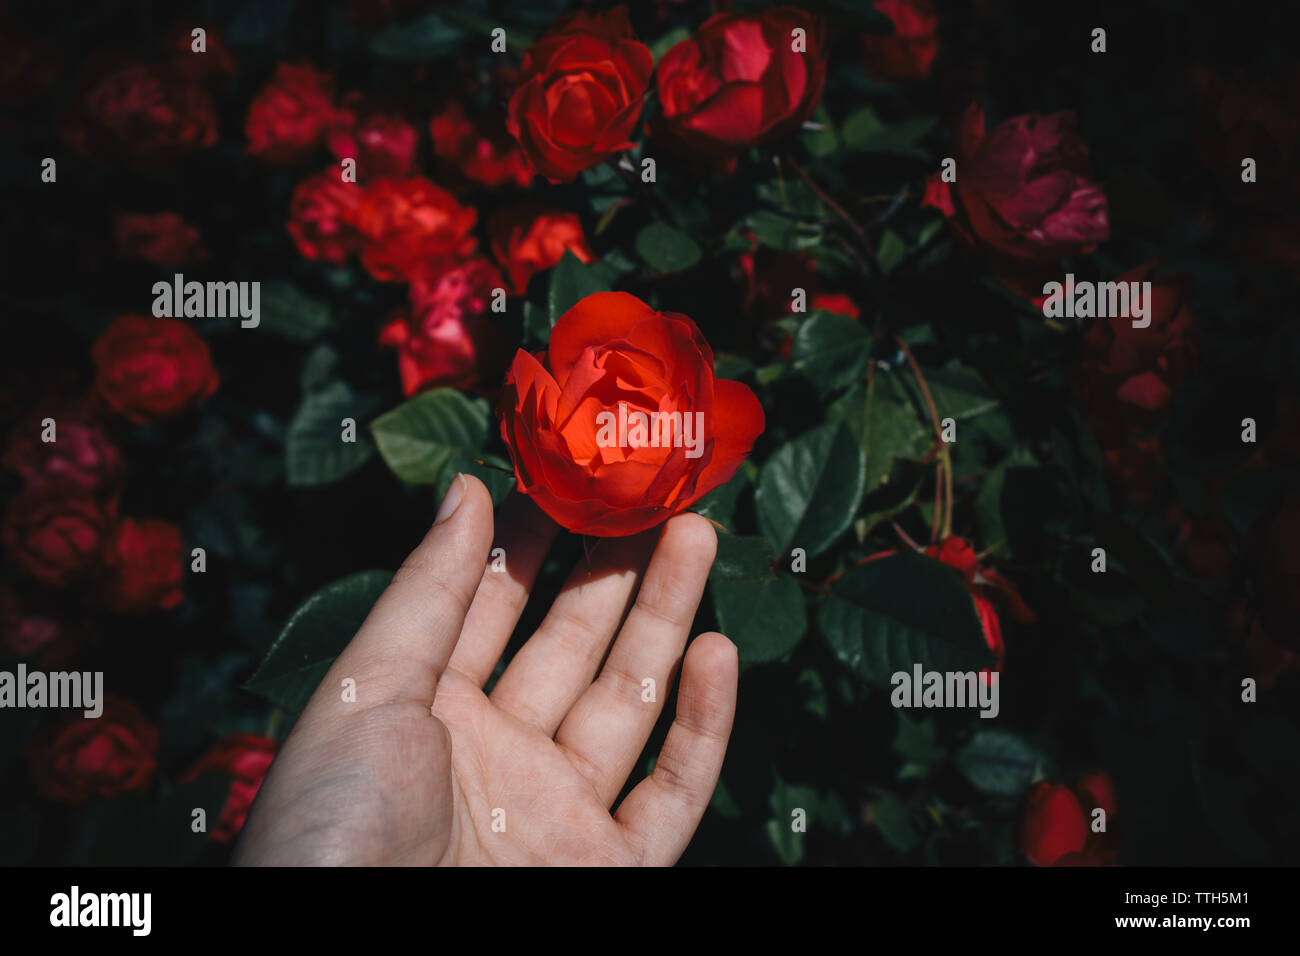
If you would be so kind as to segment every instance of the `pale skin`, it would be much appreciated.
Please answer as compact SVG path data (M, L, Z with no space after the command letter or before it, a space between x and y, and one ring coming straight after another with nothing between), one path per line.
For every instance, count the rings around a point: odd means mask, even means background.
M713 527L699 515L683 514L640 536L602 539L572 574L538 629L512 659L488 696L483 690L506 646L558 527L527 499L512 495L495 523L490 495L476 478L456 478L430 531L404 564L313 695L266 777L235 851L234 863L256 865L672 865L686 848L716 787L733 722L738 682L737 649L720 633L704 633L686 645L717 546ZM615 806L658 719L678 670L681 678L674 718L652 772ZM489 555L497 546L505 550L507 571L492 571ZM355 679L355 702L344 701L344 678ZM654 702L644 700L646 678L655 681Z

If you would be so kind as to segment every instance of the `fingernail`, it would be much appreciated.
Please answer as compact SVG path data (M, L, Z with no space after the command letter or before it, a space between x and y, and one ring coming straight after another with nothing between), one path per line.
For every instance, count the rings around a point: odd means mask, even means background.
M451 517L463 499L467 488L467 482L464 474L458 473L449 488L440 506L435 519L435 524L441 523Z

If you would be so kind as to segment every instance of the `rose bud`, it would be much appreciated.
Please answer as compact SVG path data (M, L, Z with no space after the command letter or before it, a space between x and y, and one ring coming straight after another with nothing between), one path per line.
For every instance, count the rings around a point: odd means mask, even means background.
M630 535L660 524L734 476L764 426L763 408L748 387L738 382L715 379L713 353L696 325L684 315L656 311L629 293L611 292L586 296L559 318L552 330L547 351L536 356L521 350L516 354L501 400L502 436L510 449L519 486L552 518L570 531L599 536Z
M210 832L211 840L222 843L230 843L241 831L252 803L274 758L278 745L274 739L246 732L237 732L228 736L216 744L189 770L178 779L179 784L188 784L209 773L225 774L233 778L226 800L216 824Z
M629 138L637 122L654 65L652 53L633 34L624 5L601 13L579 11L557 21L525 54L516 88L508 103L507 128L536 169L551 182L572 181L579 173L634 145Z
M350 255L361 250L365 238L355 226L363 190L356 184L342 182L339 169L329 168L302 181L295 187L291 200L287 229L301 254L307 259L324 261L336 266L342 265Z
M11 430L9 443L0 459L0 464L20 474L30 487L59 482L71 483L88 494L107 499L115 497L121 486L124 468L120 450L89 411L79 404L71 407L55 406L30 416ZM43 420L48 417L54 419L55 441L43 442Z
M861 40L864 70L873 76L889 80L911 80L925 78L938 51L938 19L931 0L877 0L873 5L876 10L888 17L895 27L891 35L879 36L865 33Z
M172 211L154 214L119 213L114 216L113 230L116 255L123 260L137 260L164 268L174 268L199 262L207 258L207 253L197 228Z
M535 172L516 141L505 135L496 134L496 125L481 119L471 122L458 102L453 101L431 119L430 130L434 155L444 160L467 180L489 187L498 187L512 184L519 187L527 187L533 179ZM504 121L498 120L500 127L504 130Z
M79 150L92 156L104 152L144 166L165 162L187 152L212 145L217 139L217 117L211 98L202 87L163 67L136 65L117 70L102 77L86 94L82 106L84 119L65 130L65 138Z
M36 790L45 798L68 805L80 805L92 798L105 798L148 789L157 768L156 754L159 742L158 730L132 702L106 695L101 716L91 719L78 714L56 727L47 727L37 732L27 749L26 757Z
M1088 818L1074 791L1064 784L1043 781L1031 787L1024 799L1019 822L1019 839L1021 850L1028 859L1037 866L1053 866L1068 854L1082 852L1088 843L1089 833Z
M580 220L575 214L556 210L548 211L532 204L526 204L498 211L489 222L493 253L508 275L512 290L517 294L525 294L530 279L537 272L552 268L560 261L566 251L570 251L583 263L593 262L596 258L587 243Z
M1107 199L1098 185L1089 179L1088 148L1076 131L1074 113L1061 112L1047 116L1028 114L1012 118L986 133L984 111L973 103L961 117L954 144L958 173L956 184L943 183L939 172L930 175L923 204L940 209L959 238L971 245L978 245L1014 259L1042 262L1090 252L1109 236Z
M277 165L291 165L305 159L322 143L327 131L336 122L336 113L333 103L333 81L329 74L305 65L282 64L278 65L272 79L253 97L245 122L248 154Z
M775 7L755 15L717 14L705 21L693 36L677 44L661 57L657 72L657 90L663 113L657 130L687 154L725 160L755 144L773 141L794 131L807 119L819 103L826 76L826 34L824 20L792 7ZM795 51L794 29L804 30L805 51Z
M105 552L105 575L99 586L102 601L109 610L119 613L143 613L173 609L181 604L184 596L181 586L183 576L182 539L180 529L173 524L164 520L123 518Z
M68 482L57 482L31 487L19 493L9 503L0 533L7 554L11 562L30 577L52 588L65 588L86 577L100 566L108 537L115 521L115 506L93 497L76 485Z
M108 408L137 424L160 421L192 409L210 397L217 388L219 377L212 364L209 345L188 323L177 319L127 315L117 318L92 347L91 355L96 367L95 392Z
M374 278L387 281L409 280L436 271L474 253L477 241L471 231L477 219L477 210L459 204L451 194L423 177L404 179L379 179L366 186L356 213L356 227L366 239L362 253L362 263Z

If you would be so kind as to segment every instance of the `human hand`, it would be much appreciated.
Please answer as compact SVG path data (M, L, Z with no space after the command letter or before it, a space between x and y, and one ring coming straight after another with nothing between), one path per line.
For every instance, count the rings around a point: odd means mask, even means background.
M311 698L261 786L233 860L252 865L400 865L673 864L692 837L716 786L734 716L738 671L737 649L720 633L701 634L682 655L717 546L707 519L687 513L637 537L600 539L589 561L575 569L539 628L517 653L488 696L482 692L508 642L557 527L528 499L515 495L504 505L495 542L491 496L476 478L461 476L454 480L430 532L405 562ZM652 772L611 812L654 727L679 663L682 671L675 718ZM505 548L507 571L492 572L487 559L493 547ZM342 681L355 679L355 702L343 701ZM643 700L644 679L654 679L654 700Z

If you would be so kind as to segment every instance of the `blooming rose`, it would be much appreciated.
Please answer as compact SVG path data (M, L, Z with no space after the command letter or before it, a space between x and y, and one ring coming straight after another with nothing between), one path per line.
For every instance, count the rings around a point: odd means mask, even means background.
M197 228L172 211L153 214L131 213L117 213L114 217L113 229L116 254L120 259L141 261L164 268L173 268L202 261L208 256Z
M764 427L763 409L749 388L738 382L714 379L712 351L693 321L681 314L656 312L631 294L612 292L588 295L559 318L552 330L547 351L536 356L521 350L516 354L501 401L502 435L511 452L519 487L556 521L571 531L600 536L630 535L662 523L732 477ZM697 456L692 458L681 429L674 432L681 445L676 447L660 428L648 428L653 446L617 439L609 423L625 412L629 421L650 412L681 413L682 425L699 422Z
M327 137L329 149L340 159L351 158L356 160L358 176L363 179L385 176L405 176L412 172L418 143L418 134L415 128L400 115L380 112L357 94L350 94L345 100Z
M443 110L432 117L430 127L434 155L446 161L468 180L490 187L497 187L512 184L522 188L528 186L536 173L515 140L496 133L495 124L469 120L459 102L452 101Z
M355 225L362 194L361 186L343 182L338 169L330 168L305 179L298 184L291 197L288 230L300 253L309 260L322 260L337 266L342 264L353 253L361 250L364 238Z
M864 34L861 43L864 55L863 66L868 73L879 78L898 80L920 79L926 76L938 51L938 19L931 0L876 0L874 8L889 18L894 25L894 34L882 36Z
M1014 259L1042 262L1091 251L1109 236L1107 201L1099 186L1089 179L1088 149L1075 130L1075 116L1068 111L1045 116L1030 113L1010 119L986 134L984 111L974 103L963 114L954 141L958 172L956 184L943 183L940 173L930 174L923 204L936 207L948 218L953 230L965 243L977 244Z
M560 19L525 54L517 86L508 104L507 127L536 169L552 182L572 181L579 173L632 146L630 140L654 66L652 54L633 34L625 7L621 6L595 15L583 10Z
M84 119L66 131L67 139L82 151L93 155L103 151L143 164L166 161L186 152L212 145L217 140L217 118L211 97L201 86L163 66L134 65L110 73L102 77L87 93L82 104Z
M505 270L514 293L524 294L530 279L537 272L551 268L559 262L566 250L572 252L583 264L596 260L587 243L579 218L573 213L543 210L530 203L498 211L489 222L493 254Z
M472 254L478 242L471 232L478 216L474 208L461 206L450 193L420 176L406 179L379 179L366 186L356 213L356 226L366 239L361 260L371 275L380 280L409 280L423 274L435 273L458 259Z
M35 735L26 753L31 776L38 792L47 799L70 805L80 805L92 798L103 798L148 789L157 768L156 754L159 742L159 732L134 703L106 694L102 716L91 720L77 713L57 727L46 727Z
M380 333L380 343L398 349L400 376L404 393L409 396L427 387L440 386L469 388L482 379L498 378L505 363L504 341L486 317L493 289L503 286L500 273L486 258L477 257L443 272L431 281L416 281L411 286L411 310L396 316Z
M115 520L115 506L93 497L80 487L70 482L51 482L27 488L10 501L0 533L8 558L30 577L50 587L64 588L85 577L100 566L105 546Z
M206 341L186 322L173 318L124 315L115 320L92 347L91 355L96 367L95 390L106 406L136 424L163 420L192 409L212 395L219 382Z
M1109 832L1093 833L1090 824L1094 809L1104 809L1109 829L1116 807L1113 785L1107 773L1101 772L1088 775L1071 787L1063 783L1042 781L1030 788L1023 801L1019 823L1019 839L1022 852L1036 866L1081 866L1108 865L1114 862L1114 850L1110 845Z
M278 745L274 739L251 733L239 732L230 735L219 742L210 750L189 770L178 779L181 784L187 784L208 773L223 773L233 778L228 795L217 822L210 834L212 840L223 843L231 843L242 829L251 805L274 758Z
M705 21L693 36L679 43L662 56L657 71L657 90L662 109L661 131L690 153L712 158L727 158L756 143L772 141L797 129L816 107L821 96L826 74L826 36L824 20L792 7L775 7L756 15L717 14ZM795 52L793 30L803 29L807 50Z
M21 475L30 487L55 482L67 482L90 494L109 499L115 496L121 485L124 467L119 449L86 409L75 406L53 409L50 414L42 412L18 423L12 430L0 463ZM54 418L56 441L42 442L45 417Z
M250 104L245 126L249 154L278 165L291 165L305 158L322 143L327 131L337 120L333 100L333 82L330 75L306 65L279 64L269 83L257 93Z
M183 573L181 532L178 527L164 520L124 518L118 525L105 553L106 574L99 586L104 605L117 613L144 613L175 608L184 600L181 585Z

